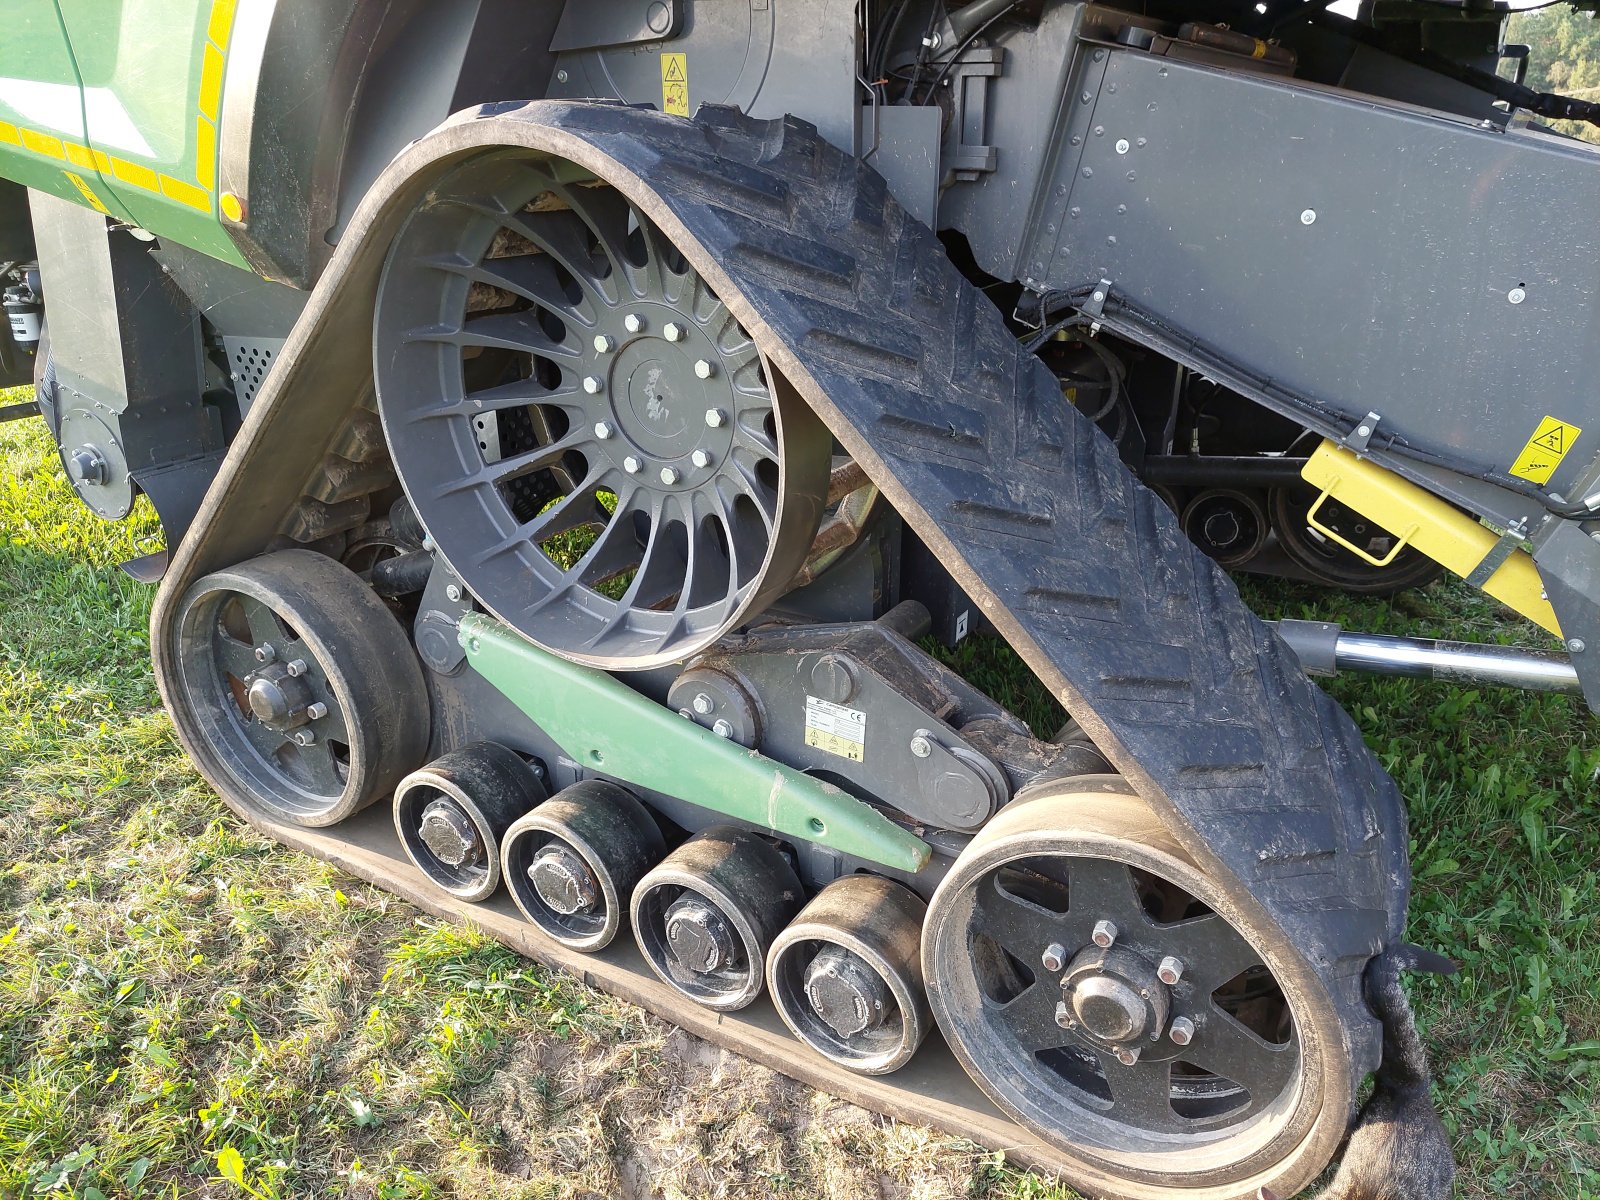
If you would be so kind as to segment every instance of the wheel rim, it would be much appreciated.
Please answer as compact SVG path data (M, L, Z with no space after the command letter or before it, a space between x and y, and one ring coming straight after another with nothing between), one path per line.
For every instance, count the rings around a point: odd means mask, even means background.
M276 814L310 823L341 808L359 768L360 741L350 728L351 698L331 665L327 651L286 619L267 590L222 588L194 596L180 619L181 643L178 677L184 700L229 771L241 779L260 802Z
M830 442L819 421L772 378L757 348L725 306L645 216L613 190L573 176L570 166L524 157L499 156L465 166L407 225L392 249L378 303L376 373L379 405L398 471L420 519L464 583L495 613L546 648L606 668L643 667L676 660L710 642L786 584L810 547L826 492Z
M1059 1148L1112 1178L1183 1187L1242 1181L1271 1168L1299 1145L1317 1110L1309 1091L1300 1021L1261 954L1209 904L1203 876L1179 855L1138 848L1123 833L1104 835L1091 820L1053 830L1049 820L1029 827L1021 809L1007 813L975 841L934 895L922 948L934 1014L960 1060L995 1102ZM1020 802L1060 816L1074 808L1057 796ZM1181 964L1175 984L1160 977L1168 955ZM1113 924L1109 947L1095 944L1101 921ZM1194 1023L1192 1032L1174 1029L1179 1017ZM1138 1052L1131 1064L1118 1058L1118 1050ZM1045 957L1056 947L1059 967Z

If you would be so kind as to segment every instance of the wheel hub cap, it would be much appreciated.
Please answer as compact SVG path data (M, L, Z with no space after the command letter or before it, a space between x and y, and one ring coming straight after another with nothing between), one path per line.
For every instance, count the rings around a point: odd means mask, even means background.
M248 686L247 698L251 713L263 724L276 730L288 730L305 724L307 719L306 709L310 701L310 691L301 679L290 676L285 668L278 666L254 675Z
M702 899L691 895L680 898L670 906L666 915L665 928L668 947L674 959L685 968L700 974L708 974L732 965L735 953L735 944L732 931L724 915Z
M1091 946L1078 954L1062 980L1063 994L1084 1033L1106 1047L1124 1047L1155 1039L1165 1029L1170 1009L1170 991L1158 979L1156 967L1136 952L1117 946L1106 949Z
M563 845L548 845L539 851L528 868L528 875L540 899L554 911L564 916L591 911L599 900L599 885L593 873L575 852Z
M475 827L468 817L453 803L443 800L435 800L424 809L419 825L419 835L432 854L443 863L451 867L479 864L484 855L484 847Z
M842 1038L850 1038L881 1025L893 1004L887 983L855 954L839 946L829 946L819 952L806 971L804 985L807 998L814 1012Z

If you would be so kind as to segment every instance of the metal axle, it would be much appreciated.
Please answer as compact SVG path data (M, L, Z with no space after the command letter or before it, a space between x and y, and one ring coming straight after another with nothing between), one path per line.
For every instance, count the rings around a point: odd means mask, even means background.
M1513 687L1529 690L1582 694L1577 674L1567 654L1494 645L1345 632L1337 623L1291 620L1276 622L1277 632L1296 654L1308 675L1333 676L1346 669L1385 675L1436 679L1458 683Z

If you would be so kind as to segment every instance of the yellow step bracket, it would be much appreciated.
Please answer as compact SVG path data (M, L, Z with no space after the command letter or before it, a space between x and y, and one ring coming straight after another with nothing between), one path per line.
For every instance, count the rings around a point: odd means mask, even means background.
M1307 517L1310 527L1375 566L1387 565L1408 545L1465 578L1496 548L1500 537L1479 522L1428 491L1330 441L1324 440L1302 470L1302 477L1320 492ZM1481 589L1558 637L1560 626L1544 593L1539 571L1527 551L1517 548L1489 577ZM1316 520L1319 508L1329 496L1385 528L1399 539L1388 555L1379 560Z

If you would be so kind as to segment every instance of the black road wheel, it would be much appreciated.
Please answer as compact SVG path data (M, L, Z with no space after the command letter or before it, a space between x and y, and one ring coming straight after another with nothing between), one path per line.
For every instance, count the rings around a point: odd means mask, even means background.
M350 571L322 554L289 549L260 557L199 579L180 601L176 627L176 694L170 699L197 734L214 776L236 802L274 818L312 827L332 825L387 794L425 755L429 731L427 692L420 665L404 631L379 598Z
M1268 498L1272 526L1286 555L1315 579L1354 594L1388 596L1425 585L1443 574L1444 568L1429 557L1407 546L1388 565L1379 567L1365 561L1312 528L1306 518L1318 494L1310 488L1297 486L1273 488ZM1395 535L1331 497L1325 501L1317 513L1317 521L1380 560L1388 556L1396 541Z
M439 186L398 236L387 263L377 308L375 366L379 406L396 467L417 515L459 577L487 608L545 648L604 669L639 669L676 661L702 648L781 592L811 547L828 489L832 441L815 414L776 381L748 333L657 228L619 194L563 163L509 154L474 160Z
M922 943L933 1014L960 1061L994 1102L1078 1164L1072 1183L1097 1195L1138 1199L1253 1196L1263 1184L1292 1195L1322 1168L1345 1130L1353 1097L1327 1094L1322 1059L1342 1048L1311 1044L1304 1010L1315 973L1290 946L1254 946L1227 917L1225 898L1123 782L1106 778L1068 781L1019 798L985 827L963 852L930 903Z

